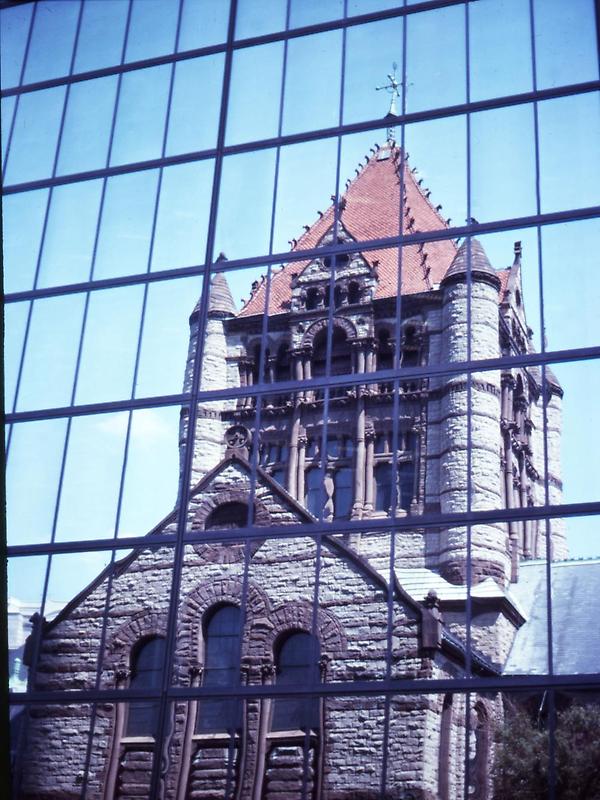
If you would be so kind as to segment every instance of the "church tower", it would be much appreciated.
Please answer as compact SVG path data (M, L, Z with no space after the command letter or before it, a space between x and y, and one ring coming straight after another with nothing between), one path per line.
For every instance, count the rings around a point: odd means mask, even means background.
M294 251L346 244L341 254L290 262L272 273L270 292L265 279L254 282L249 300L237 312L224 273L215 273L210 288L208 322L204 341L201 389L273 384L273 393L265 399L260 431L252 430L254 398L200 404L194 441L193 484L224 458L224 431L233 426L247 427L249 437L259 436L259 463L290 495L316 517L331 521L413 516L415 531L404 533L397 557L400 568L429 568L454 585L466 583L468 555L473 584L490 577L501 587L518 576L518 560L542 555L544 532L532 523L480 523L470 530L470 552L464 526L426 534L417 526L420 513L457 513L527 506L539 501L543 455L541 374L523 369L517 374L486 370L402 381L402 368L458 364L529 351L531 341L522 300L520 244L511 268L494 269L479 239L466 239L458 246L446 238L416 245L362 251L351 243L448 228L400 148L390 138L384 147L376 147L343 195L294 244ZM554 476L552 486L559 492L560 387L548 369L546 379L549 428L549 467ZM365 375L365 383L333 386L329 391L327 441L323 442L324 390L311 388L311 380L324 376L331 318L330 375ZM198 307L190 318L190 345L184 390L188 390L198 339ZM267 296L270 324L262 378L260 343ZM400 381L369 381L367 374L400 366ZM284 394L277 391L277 382L296 379L309 382L301 392ZM365 555L378 558L377 540L352 541ZM395 384L399 394L396 444L392 440ZM564 555L564 534L556 527L555 555Z
M224 273L214 273L209 288L207 323L202 342L202 362L200 376L200 391L225 388L228 384L227 365L227 344L225 332L226 321L233 318L237 313L228 283ZM220 461L224 454L224 436L225 428L222 419L223 403L207 401L198 404L195 434L193 438L193 455L191 475L191 485L195 485L206 473ZM199 327L200 298L189 318L190 334L188 353L183 384L183 392L191 392L196 357L201 335ZM188 415L186 409L182 409L180 425L180 474L182 474L187 428Z

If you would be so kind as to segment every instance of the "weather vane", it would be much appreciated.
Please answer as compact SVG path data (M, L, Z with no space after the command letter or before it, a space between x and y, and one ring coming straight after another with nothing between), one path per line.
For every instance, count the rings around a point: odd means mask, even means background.
M387 75L389 82L388 84L376 87L376 91L383 90L387 91L391 95L390 100L390 105L387 116L397 116L398 112L396 104L396 100L400 95L400 87L403 85L402 81L398 81L396 76L397 62L392 63L393 71ZM389 126L387 129L387 137L388 141L393 141L395 138L395 130L393 126Z

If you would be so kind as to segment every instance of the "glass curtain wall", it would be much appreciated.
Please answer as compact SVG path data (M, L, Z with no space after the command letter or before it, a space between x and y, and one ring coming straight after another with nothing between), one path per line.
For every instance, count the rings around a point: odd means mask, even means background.
M289 798L508 797L538 774L534 797L567 798L565 784L584 786L599 734L597 613L600 594L600 502L598 475L600 164L599 20L593 0L320 0L41 0L0 3L2 46L2 127L9 690L13 797L150 797ZM577 761L567 745L576 739L586 756ZM524 745L511 761L511 741Z

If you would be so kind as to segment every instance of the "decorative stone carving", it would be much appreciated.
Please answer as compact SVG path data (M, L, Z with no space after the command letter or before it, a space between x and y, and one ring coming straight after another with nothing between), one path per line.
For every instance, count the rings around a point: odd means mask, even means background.
M242 456L243 458L248 459L251 440L251 435L248 429L244 426L237 424L229 428L225 433L226 451L226 455L234 453Z

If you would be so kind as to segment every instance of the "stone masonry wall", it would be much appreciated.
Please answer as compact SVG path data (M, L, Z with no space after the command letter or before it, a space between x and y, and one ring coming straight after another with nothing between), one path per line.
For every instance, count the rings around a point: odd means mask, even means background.
M329 656L326 681L384 678L386 669L388 603L385 591L356 564L328 544L321 546L319 584L315 587L317 547L310 537L289 539L267 539L253 553L248 568L248 615L242 654L250 682L263 681L262 666L271 659L279 636L288 628L311 629L314 593L319 599L318 625L323 655ZM119 668L127 668L134 639L153 634L164 634L172 579L171 547L145 551L104 580L44 636L38 671L37 688L93 688L98 660L102 664L101 687L114 688ZM239 603L243 584L243 549L233 544L187 546L181 578L175 681L180 685L189 686L190 670L202 657L201 618L212 604L223 601ZM383 736L383 702L362 698L349 704L343 700L326 701L325 782L328 797L358 798L378 784L380 765L366 756ZM51 707L40 707L29 725L26 751L32 760L27 762L23 797L76 797L84 766L80 752L83 732L89 730L89 709L76 709L59 720ZM394 602L392 648L396 677L419 677L425 665L418 646L418 625L414 610ZM88 776L88 798L100 797L114 725L115 705L103 703L97 712L94 746ZM404 724L396 723L389 745L415 764L423 761L422 736L408 742L422 710L411 707ZM180 702L174 717L174 730L169 746L171 771L167 777L167 797L173 797L180 767L181 739L190 707ZM276 498L267 486L257 487L257 502L280 523L299 521L296 513ZM241 468L231 465L222 477L222 484L244 491L244 477ZM256 729L252 733L253 715L249 713L247 762L256 756ZM217 489L214 485L193 499L194 515ZM102 619L108 607L105 652L99 653ZM355 731L372 725L373 737L368 744Z

